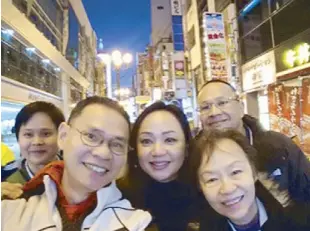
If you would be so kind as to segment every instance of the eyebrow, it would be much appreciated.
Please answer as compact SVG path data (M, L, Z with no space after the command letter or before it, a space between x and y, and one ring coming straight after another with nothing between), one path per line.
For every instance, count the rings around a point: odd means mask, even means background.
M245 163L242 161L235 161L233 162L226 167L227 168L229 168L234 165L240 163ZM214 174L214 171L210 171L206 170L207 171L203 171L200 175L201 176L207 174Z
M24 128L21 130L27 131L40 130L47 130L51 131L55 129L51 128Z
M164 135L171 133L175 133L175 131L171 130L167 131L162 132L163 136ZM151 132L141 132L140 135L153 135L153 133Z
M85 130L90 130L94 132L97 132L101 134L103 133L105 136L106 132L104 131L99 129L92 126L89 127ZM111 139L117 139L117 140L125 142L129 140L124 137L120 136L115 136Z

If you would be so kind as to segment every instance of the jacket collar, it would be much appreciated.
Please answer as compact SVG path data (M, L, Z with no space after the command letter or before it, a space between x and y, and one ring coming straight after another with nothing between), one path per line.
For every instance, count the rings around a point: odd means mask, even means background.
M94 222L103 210L107 208L112 204L122 198L122 194L116 186L114 180L111 184L106 187L102 188L96 192L97 198L97 205L94 211L89 215L85 219L83 224L86 225L90 225L94 223ZM45 175L43 179L44 184L45 188L45 192L47 197L49 210L52 215L56 206L55 205L57 198L57 188L56 184L51 178L49 175ZM61 220L57 221L55 220L56 224L61 222Z

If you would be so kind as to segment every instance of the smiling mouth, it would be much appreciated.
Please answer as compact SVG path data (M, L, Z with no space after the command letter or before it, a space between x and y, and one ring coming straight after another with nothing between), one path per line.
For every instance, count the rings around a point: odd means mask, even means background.
M231 207L239 203L244 197L244 195L240 196L236 198L222 202L223 205L227 207Z
M83 163L84 166L88 169L92 171L100 174L104 174L108 172L109 172L109 170L103 167L100 167L100 166L88 163Z
M35 154L42 154L46 153L46 150L36 150L34 151L30 151L30 153Z
M150 162L150 164L154 170L162 170L168 167L170 163L169 161L153 161L155 162Z
M227 121L227 119L223 119L225 120L215 121L213 121L208 123L209 126L217 126L221 124L222 123Z

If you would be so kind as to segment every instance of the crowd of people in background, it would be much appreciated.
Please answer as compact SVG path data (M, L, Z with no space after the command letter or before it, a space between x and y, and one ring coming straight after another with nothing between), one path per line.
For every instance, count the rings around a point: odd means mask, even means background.
M167 105L162 102L155 102L143 111L131 127L128 115L118 103L112 99L95 96L84 99L77 104L66 121L61 111L51 103L38 101L27 105L18 113L14 128L20 151L21 160L16 161L8 154L2 158L2 176L1 193L2 219L1 230L109 230L113 231L122 230L138 231L143 230L178 231L192 230L229 231L310 230L310 163L302 151L291 139L280 133L264 130L256 119L244 113L243 104L233 87L228 83L221 80L210 80L200 90L198 96L199 112L202 128L193 138L187 118L181 109L174 105Z

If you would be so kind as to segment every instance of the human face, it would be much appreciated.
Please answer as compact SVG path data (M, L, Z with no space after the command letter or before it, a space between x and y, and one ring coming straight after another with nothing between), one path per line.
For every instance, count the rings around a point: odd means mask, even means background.
M90 193L98 190L115 180L121 169L125 165L127 156L129 132L129 128L127 122L120 113L108 107L97 104L93 104L85 107L81 114L74 119L70 125L62 123L59 129L59 145L63 151L64 155L65 168L64 172L63 181L65 178L65 184L69 184L71 188L81 193ZM88 146L81 138L81 133L87 134L89 139L93 139L93 137L102 137L104 141L99 145L95 147ZM122 155L117 155L112 152L110 148L112 143L116 143L117 140L118 145L122 145L125 151Z
M137 146L139 163L144 172L145 172L156 181L161 182L168 182L176 178L185 158L185 136L180 124L173 114L167 111L157 111L148 115L141 124L138 134Z
M243 104L237 100L236 95L230 87L225 84L215 82L207 85L202 89L198 96L198 100L200 111L200 119L203 126L205 130L212 129L236 129L243 132L242 119L244 112ZM203 110L207 108L209 110Z
M205 154L202 159L202 163L198 171L200 184L205 197L214 210L220 214L226 217L234 223L240 225L248 224L254 218L258 211L255 199L255 187L254 185L255 181L253 171L245 153L238 144L231 140L227 139L223 139L218 142L214 151L208 160Z
M45 113L41 112L37 112L28 120L29 121L21 126L18 136L18 141L22 157L26 159L31 169L35 171L42 167L50 162L55 159L58 151L57 138L57 129L55 125L49 116Z

